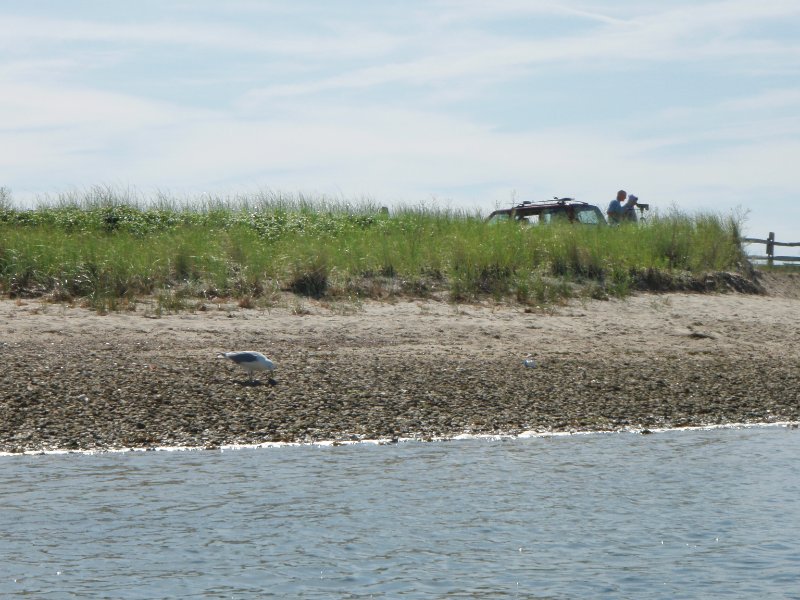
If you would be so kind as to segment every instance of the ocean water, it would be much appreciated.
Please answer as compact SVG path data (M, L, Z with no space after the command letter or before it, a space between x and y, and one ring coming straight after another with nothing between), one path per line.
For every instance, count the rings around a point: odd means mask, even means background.
M9 456L0 458L0 598L488 598L800 598L800 431L784 427L663 432L650 435L604 434L542 438L324 447L315 446L209 451Z

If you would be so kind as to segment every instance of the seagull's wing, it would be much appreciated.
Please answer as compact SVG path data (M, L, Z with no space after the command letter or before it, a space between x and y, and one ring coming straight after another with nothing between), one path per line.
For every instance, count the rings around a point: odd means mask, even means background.
M250 352L230 352L225 354L227 357L237 364L254 363L259 361L259 357L256 353Z

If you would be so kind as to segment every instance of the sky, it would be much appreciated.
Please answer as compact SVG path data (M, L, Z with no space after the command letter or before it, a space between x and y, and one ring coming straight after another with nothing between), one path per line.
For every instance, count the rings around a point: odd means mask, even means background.
M0 181L16 204L98 185L180 196L245 194L264 190L351 199L368 198L382 205L429 204L487 212L517 201L569 196L605 207L619 189L625 189L659 210L707 211L744 218L745 233L759 238L774 230L779 241L800 241L800 4L797 0L492 0L182 0L96 1L0 0Z

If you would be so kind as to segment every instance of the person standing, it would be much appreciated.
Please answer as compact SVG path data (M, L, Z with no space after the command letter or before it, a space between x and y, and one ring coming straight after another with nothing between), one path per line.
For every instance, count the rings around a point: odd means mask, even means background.
M623 212L623 216L622 220L626 222L631 222L635 223L638 222L638 218L636 214L636 206L638 201L638 197L632 194L628 196L627 202L622 206Z
M618 224L622 222L624 218L624 209L621 203L626 200L627 194L624 190L619 190L617 194L616 199L612 200L607 209L607 213L609 224Z

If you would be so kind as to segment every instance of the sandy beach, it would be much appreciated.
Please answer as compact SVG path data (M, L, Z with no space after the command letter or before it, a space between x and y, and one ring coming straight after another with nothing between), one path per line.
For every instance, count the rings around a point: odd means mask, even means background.
M763 274L761 282L767 294L639 294L624 300L582 301L541 309L491 303L463 305L407 299L385 302L320 302L290 297L268 310L205 302L205 309L156 317L143 302L136 311L99 315L85 308L32 300L0 300L0 358L0 452L170 446L212 447L236 443L449 437L465 433L481 434L661 428L745 422L800 421L800 278L792 274ZM216 358L217 352L254 349L268 355L278 366L271 384L265 375L254 386L232 362ZM536 361L533 369L522 365L527 356Z

